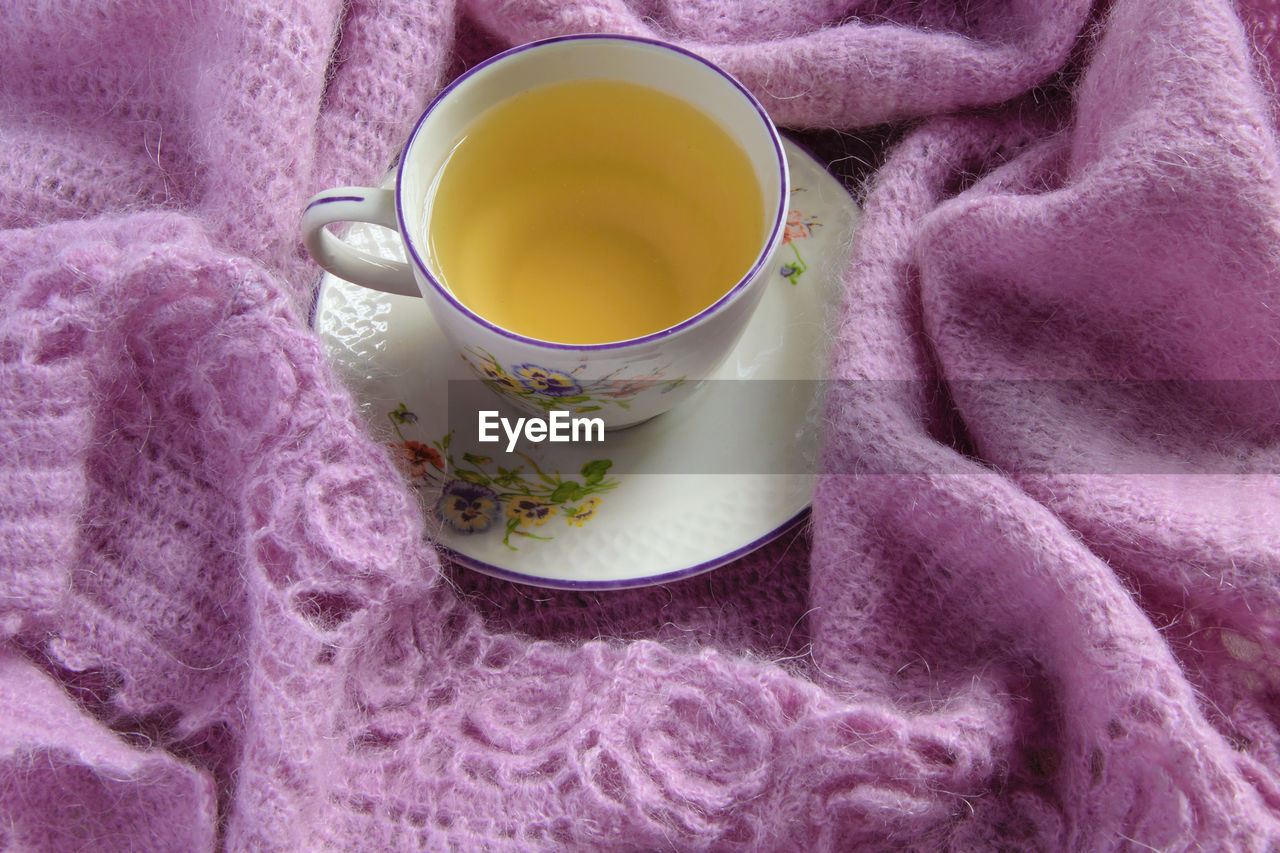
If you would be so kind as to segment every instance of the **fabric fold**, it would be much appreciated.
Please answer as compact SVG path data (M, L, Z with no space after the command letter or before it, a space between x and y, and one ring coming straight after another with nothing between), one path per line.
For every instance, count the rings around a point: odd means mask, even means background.
M1276 390L1280 377L1280 185L1270 58L1277 55L1275 4L1147 1L727 3L703 0L193 3L10 5L0 33L0 448L0 837L7 846L48 849L935 850L1271 850L1279 840L1280 508ZM716 572L660 588L603 594L535 590L465 572L433 547L421 507L305 321L318 271L298 245L299 208L316 189L379 180L419 109L460 70L513 43L583 30L664 37L722 63L841 175L865 174L863 220L838 284L822 467L809 526Z

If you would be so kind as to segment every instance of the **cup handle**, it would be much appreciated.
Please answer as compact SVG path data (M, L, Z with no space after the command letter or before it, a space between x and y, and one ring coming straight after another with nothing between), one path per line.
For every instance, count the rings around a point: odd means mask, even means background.
M340 222L364 222L379 225L399 233L394 194L390 189L363 187L337 187L319 193L310 200L303 213L300 226L304 244L309 254L322 268L339 277L360 285L398 295L421 296L414 275L407 263L368 254L351 248L325 227L330 224Z

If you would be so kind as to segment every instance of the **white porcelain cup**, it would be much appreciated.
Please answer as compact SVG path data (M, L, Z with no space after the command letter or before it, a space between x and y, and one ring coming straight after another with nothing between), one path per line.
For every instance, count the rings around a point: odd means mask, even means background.
M784 232L790 186L787 165L779 135L761 105L739 82L706 60L670 44L628 36L582 35L550 39L514 48L475 66L440 93L421 116L400 157L394 188L340 187L321 192L308 203L300 226L308 253L325 269L351 282L397 294L421 295L459 354L492 389L519 408L536 413L565 410L601 418L608 429L645 421L677 404L722 363L740 337L764 289ZM718 123L746 152L763 198L762 240L750 269L737 282L727 282L722 296L709 306L669 328L626 340L584 345L542 341L504 329L469 309L453 295L426 250L426 228L436 178L458 138L486 110L535 86L583 79L611 80L639 84L678 97ZM325 227L332 223L366 221L397 231L406 248L407 264L376 258L350 248Z

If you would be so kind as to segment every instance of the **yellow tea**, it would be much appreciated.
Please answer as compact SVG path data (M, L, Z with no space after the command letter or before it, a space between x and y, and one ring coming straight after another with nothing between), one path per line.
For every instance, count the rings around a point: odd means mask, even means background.
M714 120L678 98L643 86L612 81L588 80L546 85L515 96L482 114L460 138L440 174L426 225L429 250L446 287L468 308L497 326L537 339L574 344L605 343L635 338L676 325L716 301L748 271L763 243L765 228L762 195L746 153Z

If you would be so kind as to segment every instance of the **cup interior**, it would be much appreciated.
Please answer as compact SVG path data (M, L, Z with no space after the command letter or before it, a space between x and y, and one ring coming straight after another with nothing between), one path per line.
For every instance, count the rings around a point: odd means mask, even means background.
M781 239L786 212L786 168L780 138L759 104L737 81L706 61L680 48L645 39L623 36L568 36L514 48L473 68L440 93L417 124L403 154L397 180L397 213L410 258L443 298L464 313L484 322L450 293L423 244L430 205L439 176L461 134L486 110L524 91L547 84L589 79L624 82L646 86L684 100L718 123L742 147L749 160L763 198L762 242L748 274L699 315L713 311L743 287ZM523 336L504 332L519 340Z

